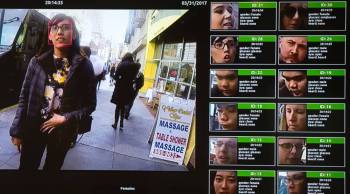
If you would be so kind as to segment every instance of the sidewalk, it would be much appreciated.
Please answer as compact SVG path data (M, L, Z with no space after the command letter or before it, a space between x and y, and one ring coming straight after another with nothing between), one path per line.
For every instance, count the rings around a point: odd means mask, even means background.
M186 167L177 165L176 163L150 158L148 157L151 145L147 142L154 119L143 103L137 97L128 120L124 120L124 131L114 130L111 126L114 120L115 105L109 102L114 88L109 86L108 76L106 76L107 79L101 83L100 89L97 93L97 105L96 110L93 115L92 131L88 133L78 137L78 141L75 147L69 150L62 168L64 170L121 170L156 171L187 171ZM12 123L17 106L12 106L0 112L0 169L17 169L19 165L19 159L20 155L16 149L16 147L12 145L8 131ZM40 168L43 166L44 156Z

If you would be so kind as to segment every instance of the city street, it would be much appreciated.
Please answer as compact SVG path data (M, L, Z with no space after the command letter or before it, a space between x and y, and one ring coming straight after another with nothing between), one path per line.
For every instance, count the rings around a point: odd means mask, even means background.
M124 130L120 131L118 127L115 131L111 126L114 121L114 115L115 105L109 102L113 91L113 86L109 86L109 76L106 76L106 80L101 83L100 89L97 93L97 105L96 110L93 114L92 130L88 133L78 137L78 141L75 147L69 150L62 168L64 170L121 170L154 171L187 171L186 167L180 166L175 163L149 158L149 151L151 146L148 142L149 135L154 122L154 118L139 98L136 99L128 120L124 120ZM12 106L0 111L0 169L17 169L19 165L19 161L20 155L15 146L12 145L9 134L9 129L13 120L17 106ZM42 168L45 157L43 157L40 169Z

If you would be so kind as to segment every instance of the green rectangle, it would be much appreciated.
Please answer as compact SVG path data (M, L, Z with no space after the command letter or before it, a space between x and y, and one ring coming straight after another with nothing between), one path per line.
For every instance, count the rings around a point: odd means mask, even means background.
M346 38L346 36L345 35L331 36L324 36L322 35L318 36L314 35L312 36L308 36L307 39L308 42L345 42Z
M240 177L275 177L275 171L271 170L237 170L237 176Z
M238 75L241 76L275 76L276 72L276 70L272 69L259 70L245 69L239 69L238 71Z
M276 140L275 137L269 136L262 136L264 137L256 136L251 137L245 136L241 136L243 137L238 137L237 140L239 143L275 143Z
M268 109L276 109L276 104L274 103L238 103L238 109L248 109L252 110L253 108L253 110Z
M238 38L238 42L276 42L276 40L277 40L275 35L267 35L257 36L251 35L253 36L247 35L240 35Z
M325 138L308 137L307 139L306 137L306 143L309 144L345 144L345 139L342 137Z
M322 179L327 178L338 178L345 179L345 172L328 171L324 172L318 171L314 171L312 172L307 172L306 175L307 178L324 178Z
M251 8L255 9L266 8L277 8L277 3L275 2L239 2L239 8Z
M346 8L346 2L344 1L338 2L340 1L336 2L326 1L321 1L319 2L308 2L308 8L321 8L319 9L324 8Z
M345 110L345 103L333 103L329 104L307 104L307 109L310 110Z
M325 69L321 70L307 70L307 76L331 76L329 77L336 76L345 76L345 69L333 70L328 69Z

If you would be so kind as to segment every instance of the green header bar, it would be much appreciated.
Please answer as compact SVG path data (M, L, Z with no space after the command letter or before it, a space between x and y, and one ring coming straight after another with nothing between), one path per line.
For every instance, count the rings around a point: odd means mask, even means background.
M307 70L307 76L345 76L345 69L333 70L326 69L322 70Z
M276 72L276 70L272 69L259 70L245 69L239 69L238 71L238 75L241 76L275 76Z
M344 1L339 2L339 1L337 2L325 1L322 1L318 2L308 2L308 8L346 8L346 2Z
M310 110L345 110L345 103L334 103L330 104L307 104L307 109Z
M252 137L245 136L243 137L237 137L238 142L241 143L275 143L276 140L275 137L270 136L266 136L262 137L258 136Z
M237 176L240 177L275 177L275 171L271 170L237 170Z
M238 38L238 42L276 42L276 40L277 40L275 35L266 35L256 36L252 35L254 36L246 35L240 35Z
M238 109L252 109L256 110L265 109L276 109L276 104L274 103L238 103Z
M315 171L311 172L306 172L306 177L309 178L338 178L345 179L345 172L328 171L324 172L318 171Z
M309 144L345 144L345 138L341 137L327 138L319 138L309 137L307 138L306 139L306 143Z
M307 39L308 42L345 42L346 38L346 36L345 35L331 36L318 36L314 35L316 36L311 35L313 36L308 36Z
M277 3L275 2L239 2L239 8L252 8L256 9L263 8L277 8Z

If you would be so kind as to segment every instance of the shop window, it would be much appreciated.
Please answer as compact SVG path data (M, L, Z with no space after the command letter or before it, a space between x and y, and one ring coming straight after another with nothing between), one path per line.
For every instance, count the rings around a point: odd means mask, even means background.
M179 82L190 83L191 83L191 81L194 69L193 68L194 64L182 64L181 67L180 71Z
M165 44L164 49L163 55L163 59L174 59L181 60L181 54L183 49L182 48L183 44L181 43L174 43L170 44Z
M194 61L196 58L196 43L194 42L188 42L190 43L185 43L185 48L184 52L183 61Z
M194 100L196 99L196 87L192 86L191 89L190 96L189 94L189 99Z
M176 88L176 92L175 96L178 97L182 98L187 99L187 97L190 87L189 85L182 84L178 84Z
M168 71L169 67L168 68L168 63L164 62L162 62L161 65L160 70L159 77L163 78L167 78Z
M174 94L175 87L175 85L176 87L175 82L171 81L167 81L165 89L165 91L168 95L173 94Z
M157 91L162 92L160 93L164 93L164 89L166 80L164 79L158 79L157 86Z
M167 78L172 81L177 81L177 79L179 68L179 63L170 63L169 68L168 76Z

